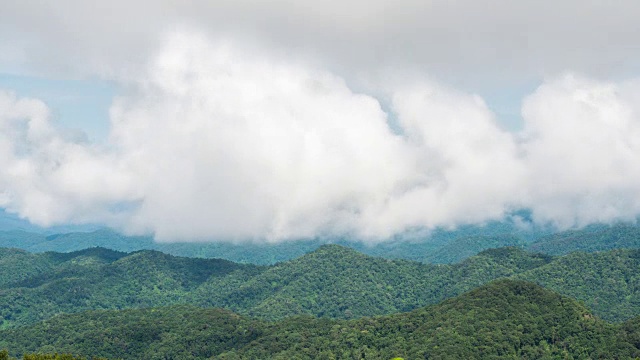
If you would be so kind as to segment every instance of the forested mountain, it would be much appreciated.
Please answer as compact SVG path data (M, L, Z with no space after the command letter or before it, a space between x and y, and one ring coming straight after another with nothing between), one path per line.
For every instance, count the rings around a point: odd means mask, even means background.
M39 351L61 351L87 356L134 359L201 358L232 359L355 359L428 358L451 359L489 359L498 358L521 359L625 359L640 355L638 318L619 325L607 323L591 315L588 309L573 300L527 282L502 280L481 287L444 302L405 313L372 318L348 320L319 319L306 316L289 318L272 323L237 315L226 310L197 308L190 306L117 311L94 311L73 315L63 315L31 326L0 332L0 347L9 349L14 354Z
M224 244L159 244L146 237L127 237L108 230L47 236L21 231L0 233L0 245L20 243L26 248L43 250L60 249L65 252L30 252L13 248L0 248L0 330L0 348L7 347L15 356L28 352L68 352L83 356L104 356L114 358L324 358L441 358L627 358L640 355L640 250L615 248L636 246L639 228L629 225L599 226L542 237L534 242L524 236L503 234L473 235L469 228L455 235L444 232L425 241L388 243L370 247L359 243L339 242L347 245L323 245L320 239L292 244L243 246ZM200 257L180 257L153 250L132 251L144 246L170 249ZM208 258L218 252L245 262L277 263L273 265L255 265ZM555 256L523 250L540 248L553 254L575 249L587 251ZM129 250L124 252L98 247L71 251L96 244ZM385 254L386 258L369 256L354 248L373 254ZM619 322L613 325L597 318ZM395 258L409 257L420 261Z
M443 264L448 264L457 263L463 260L479 253L484 250L511 246L522 247L526 245L525 240L519 236L511 234L502 234L504 235L486 236L469 236L457 238L431 252L425 252L416 260L428 263Z
M592 252L609 250L614 249L635 249L640 248L640 228L635 224L616 224L611 226L593 226L586 229L566 231L544 236L528 246L528 249L537 252L541 252L553 255L561 255L576 251Z
M514 277L535 282L547 288L555 290L565 295L581 300L595 313L609 320L624 320L640 314L640 250L614 250L595 254L574 253L561 257L550 263L520 274Z
M87 357L76 356L71 354L59 353L44 353L41 352L37 353L26 353L19 359L26 360L87 360ZM10 356L8 351L5 349L0 351L0 360L18 360L18 358ZM107 360L104 358L92 357L91 360Z
M371 257L338 245L327 245L297 259L271 266L256 266L215 259L182 258L153 251L140 251L129 254L98 248L69 253L49 253L31 254L21 250L7 249L0 250L0 313L3 329L33 323L61 313L73 313L87 310L153 307L177 304L227 308L239 313L267 319L278 319L298 314L338 318L351 318L403 312L450 298L499 278L514 277L530 280L567 295L573 296L589 305L597 315L609 320L624 320L640 314L640 289L637 284L640 250L613 251L595 254L578 253L570 256L554 258L546 255L529 253L517 248L504 248L485 251L458 264L448 265L435 265L403 260L394 260Z
M17 250L4 250L11 255L2 257L0 261L0 284L0 314L3 318L2 327L25 324L47 318L59 313L69 313L92 309L117 309L135 307L160 306L184 302L183 297L195 289L205 281L229 274L235 271L253 273L258 267L251 265L242 265L219 259L203 259L181 258L154 251L144 251L128 254L100 248L94 248L71 253L53 253L31 254Z
M393 260L371 257L338 245L326 245L311 253L294 260L273 266L250 279L239 282L239 286L228 286L224 283L233 277L222 278L204 284L198 291L203 299L216 300L204 304L211 306L224 306L238 312L270 319L275 319L296 314L305 314L344 318L378 315L410 310L417 307L438 302L495 279L519 273L533 266L538 266L548 262L548 257L528 253L515 249L507 250L502 256L513 261L497 260L493 253L483 254L457 265L433 265L403 260ZM220 293L219 288L231 288L230 292Z

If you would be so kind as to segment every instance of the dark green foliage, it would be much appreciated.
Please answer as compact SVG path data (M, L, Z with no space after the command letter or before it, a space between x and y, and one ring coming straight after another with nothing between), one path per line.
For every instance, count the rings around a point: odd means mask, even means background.
M517 278L528 280L582 301L596 314L608 320L615 321L621 321L640 315L640 250L614 250L595 254L574 253L561 257L550 263L520 274Z
M56 264L56 262L43 256L31 254L23 250L0 248L0 287L5 287L10 285L33 277L51 271Z
M19 266L12 268L14 263L4 258L0 258L0 264L12 264L2 269L2 274L18 271L34 275L29 277L23 276L0 287L0 313L3 328L36 322L60 313L70 313L94 309L116 309L157 306L194 302L193 298L188 295L207 281L233 273L244 273L253 274L261 268L251 265L241 265L218 259L198 259L180 258L153 251L144 251L128 254L98 248L64 254L56 253L32 254L16 253L18 257L28 256L28 261L20 262ZM29 266L36 268L30 270Z
M251 278L237 281L232 277L217 279L204 284L198 291L205 300L202 304L212 306L223 306L242 313L269 319L276 319L296 314L347 318L377 315L406 311L454 296L497 278L513 275L530 268L530 260L540 265L548 260L516 249L509 250L507 255L497 258L491 253L472 258L460 264L447 266L423 264L404 260L391 260L366 256L351 249L336 245L325 245L314 252L297 259L271 267ZM221 287L232 291L220 291ZM233 281L233 287L227 281Z
M21 360L87 360L87 358L73 355L69 354L49 353L50 354L42 353L35 353L29 354L27 353L22 356ZM0 351L0 360L19 360L16 358L10 356L8 351L6 349ZM91 360L105 360L107 359L101 358L92 357Z
M624 320L640 314L640 288L637 274L639 250L616 251L596 254L578 254L557 258L539 254L532 254L514 247L487 250L458 264L438 265L370 257L339 245L326 245L313 252L294 260L267 267L237 264L223 260L181 258L154 251L143 251L127 254L99 248L70 253L31 254L17 250L0 250L0 312L1 328L8 328L37 322L61 313L72 313L89 310L138 308L185 304L226 308L242 314L268 319L278 319L299 314L346 319L403 312L450 298L499 278L516 277L532 281L583 301L599 316L609 320Z
M68 315L56 317L31 327L5 331L1 333L0 347L5 347L19 355L25 352L46 352L59 351L89 356L101 356L111 358L151 358L174 359L199 357L204 358L247 344L261 334L261 323L239 316L228 311L216 309L203 309L187 306L170 307L135 310L107 311L93 311L75 315Z
M430 265L402 260L389 260L367 256L337 245L327 245L312 253L295 260L270 267L260 267L236 264L221 260L192 259L175 257L157 252L147 251L126 254L103 249L92 249L66 254L53 253L30 254L14 250L9 251L0 260L0 264L18 264L4 267L2 274L25 274L6 281L4 287L0 289L0 314L3 318L3 328L31 323L59 314L95 309L117 309L189 303L202 306L226 307L238 312L273 319L298 314L347 318L394 313L441 301L494 279L519 273L531 267L529 262L542 263L547 260L513 248L498 257L488 252L457 265L447 266Z
M73 315L60 316L28 327L0 332L0 347L5 347L19 355L24 352L57 350L87 356L120 357L130 359L186 359L205 358L228 359L389 359L397 357L408 359L626 359L639 356L640 318L620 325L613 325L593 317L586 308L575 301L527 282L502 280L484 286L444 302L407 313L380 317L351 320L318 319L307 316L294 317L272 323L248 318L218 309L204 309L186 306L122 311L96 311Z
M337 241L349 247L322 244L321 239L277 245L183 244L157 244L147 237L126 237L108 230L47 236L19 232L0 233L0 244L10 244L17 238L30 250L56 249L64 251L32 254L22 250L0 248L0 330L0 348L8 347L15 356L36 351L24 359L80 359L65 353L115 358L174 359L191 358L251 359L350 358L390 359L394 357L413 358L613 359L640 356L640 250L608 250L621 247L632 248L640 246L640 229L630 225L599 226L547 236L527 247L557 254L575 250L586 251L559 257L526 252L521 248L531 239L521 233L509 235L496 225L480 236L474 228L438 232L424 241L387 243L369 247L359 243ZM99 248L66 252L97 244L130 251L146 246L201 258L182 258L150 250L128 253ZM270 266L243 265L223 260L205 258L219 254L245 262L275 263L315 250L308 254ZM224 307L240 314L214 309L207 307ZM376 259L352 249L384 257ZM599 318L627 323L606 323ZM547 290L520 280L537 283ZM550 291L577 299L580 303ZM421 262L394 259L410 258Z
M310 318L290 319L276 325L272 335L264 336L236 353L241 358L293 358L302 354L301 358L313 358L317 353L332 354L337 358L363 358L388 359L398 356L409 359L425 358L450 359L473 359L606 358L626 358L639 355L638 348L618 337L621 329L593 318L585 308L574 301L528 283L509 281L500 281L485 286L454 299L448 300L438 305L417 310L409 313L377 318L366 318L349 322L321 322L317 324Z

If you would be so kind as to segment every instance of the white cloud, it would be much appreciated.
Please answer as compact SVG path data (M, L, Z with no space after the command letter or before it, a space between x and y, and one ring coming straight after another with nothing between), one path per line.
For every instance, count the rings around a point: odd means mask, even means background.
M117 145L140 179L145 199L131 226L153 230L159 238L193 237L252 238L266 237L272 239L313 236L324 231L355 231L359 212L382 201L396 187L399 180L411 175L410 158L406 157L407 149L401 138L391 133L384 113L375 99L351 91L341 79L327 72L307 68L300 64L275 61L264 55L250 54L228 43L212 45L203 39L180 35L174 37L152 65L136 95L119 103L114 109L112 141Z
M118 168L117 159L90 146L68 141L66 136L55 129L50 122L50 114L45 104L35 99L18 99L14 94L0 91L0 166L3 170L0 174L1 206L18 213L35 223L46 226L67 221L82 222L101 221L109 223L113 220L113 215L105 211L105 207L127 200L130 196L128 183L131 179Z
M391 235L409 228L422 227L453 226L463 223L473 223L502 218L517 202L523 169L517 158L516 146L510 134L499 129L490 111L478 96L462 94L435 84L424 83L403 87L392 92L393 108L405 135L404 140L409 152L404 157L415 159L413 176L398 180L404 183L404 191L392 194L383 208L368 219L368 223L362 225L373 234Z
M567 75L546 83L524 101L523 114L526 124L524 150L530 196L529 201L538 219L557 223L561 226L584 225L594 222L607 222L617 219L633 220L640 210L640 114L637 99L640 94L640 83L612 83L600 82L573 75Z
M199 239L277 241L294 238L344 234L377 241L408 230L482 222L503 217L509 210L531 208L537 221L568 227L592 222L634 218L640 211L640 168L636 154L640 153L640 126L637 107L640 89L635 82L607 83L574 76L551 78L524 101L525 130L519 135L502 130L480 96L466 94L420 78L382 86L375 91L389 98L392 114L387 114L374 96L353 91L345 80L322 68L233 41L212 41L205 35L176 31L146 67L126 84L128 92L117 99L111 110L111 134L103 147L71 141L51 125L46 105L36 100L20 99L6 92L0 95L0 166L7 170L0 174L1 205L41 225L69 222L104 222L134 232L152 232L161 240ZM398 131L392 131L387 117L392 116Z

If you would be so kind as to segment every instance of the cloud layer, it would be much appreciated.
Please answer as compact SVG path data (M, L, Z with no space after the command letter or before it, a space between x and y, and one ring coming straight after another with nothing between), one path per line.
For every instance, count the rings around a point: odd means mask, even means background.
M182 26L193 26L215 36L231 35L248 39L257 39L283 51L297 51L315 57L346 74L388 66L414 67L458 84L494 84L537 80L540 75L554 74L567 69L601 76L637 74L640 49L637 45L637 35L640 31L640 3L632 0L606 1L602 0L588 1L573 0L557 1L464 0L452 1L397 0L303 1L275 0L269 2L250 0L135 1L113 0L99 4L74 0L61 0L54 2L4 1L0 18L0 69L18 67L33 71L58 74L117 75L126 67L134 73L159 42L157 34Z
M503 130L481 97L457 91L422 78L385 83L369 93L354 92L346 80L323 68L228 40L215 40L192 32L174 32L141 71L125 83L127 90L111 107L111 131L106 145L87 144L53 127L46 105L36 99L20 99L8 92L0 92L0 167L0 205L40 225L101 222L136 233L154 233L159 240L277 241L316 236L350 236L377 242L409 230L474 223L503 218L509 211L530 208L536 221L566 227L633 218L640 213L640 82L603 82L571 74L549 79L523 101L524 130L517 134ZM384 108L378 98L389 99Z

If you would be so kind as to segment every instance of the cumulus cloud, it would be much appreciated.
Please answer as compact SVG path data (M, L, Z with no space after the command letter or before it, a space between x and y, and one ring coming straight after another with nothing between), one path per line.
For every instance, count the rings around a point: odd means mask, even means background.
M127 92L116 99L111 109L111 130L107 144L100 146L74 141L52 126L46 106L37 100L17 98L9 93L0 93L0 166L8 170L0 174L0 205L43 226L67 222L102 222L136 233L154 233L159 240L278 241L306 237L347 235L375 242L409 230L501 220L510 211L528 207L538 222L552 222L561 227L579 226L592 222L634 218L640 211L640 119L637 112L638 82L607 83L573 75L549 79L523 102L524 131L516 134L501 129L491 111L480 96L464 93L421 78L384 84L374 91L391 100L384 108L374 95L354 91L346 80L321 67L229 40L212 40L206 35L175 31L145 68L126 83Z
M525 165L528 171L526 187L530 190L528 202L538 219L553 222L563 227L600 222L609 222L617 219L632 220L640 211L640 110L638 99L640 88L638 82L609 83L596 81L574 75L567 75L543 84L524 101L523 114L526 124L523 147Z
M270 58L264 54L258 58L228 43L212 45L206 39L185 35L173 36L152 65L138 94L114 107L112 141L127 154L137 154L130 167L143 170L145 198L131 225L152 230L159 238L177 238L186 233L201 238L207 236L274 239L308 237L324 234L353 234L358 237L385 238L409 228L500 218L505 210L504 186L518 176L518 171L500 171L501 167L514 168L513 141L497 128L490 113L479 98L463 95L429 83L386 91L393 93L393 105L405 134L398 135L391 131L385 114L375 97L353 92L343 80L328 72ZM492 171L505 172L504 178L495 184L486 178ZM484 186L484 193L475 192L475 186Z
M375 99L352 92L341 79L327 72L310 69L298 64L274 62L267 57L258 58L227 43L212 45L203 39L180 35L171 38L168 45L152 64L136 94L117 103L113 109L113 130L111 141L121 149L132 169L138 173L145 198L131 225L152 229L160 238L180 236L186 232L198 237L263 237L274 238L312 236L323 229L346 229L367 203L380 201L377 196L390 192L408 172L402 140L391 133L385 121L386 116Z
M128 183L130 179L127 173L120 170L114 157L88 145L74 142L72 138L54 128L50 120L49 111L45 104L36 99L18 98L12 93L0 91L0 166L4 169L0 173L0 206L17 213L35 223L46 226L63 222L87 222L98 221L110 223L114 215L105 210L109 206L126 200L131 196Z

